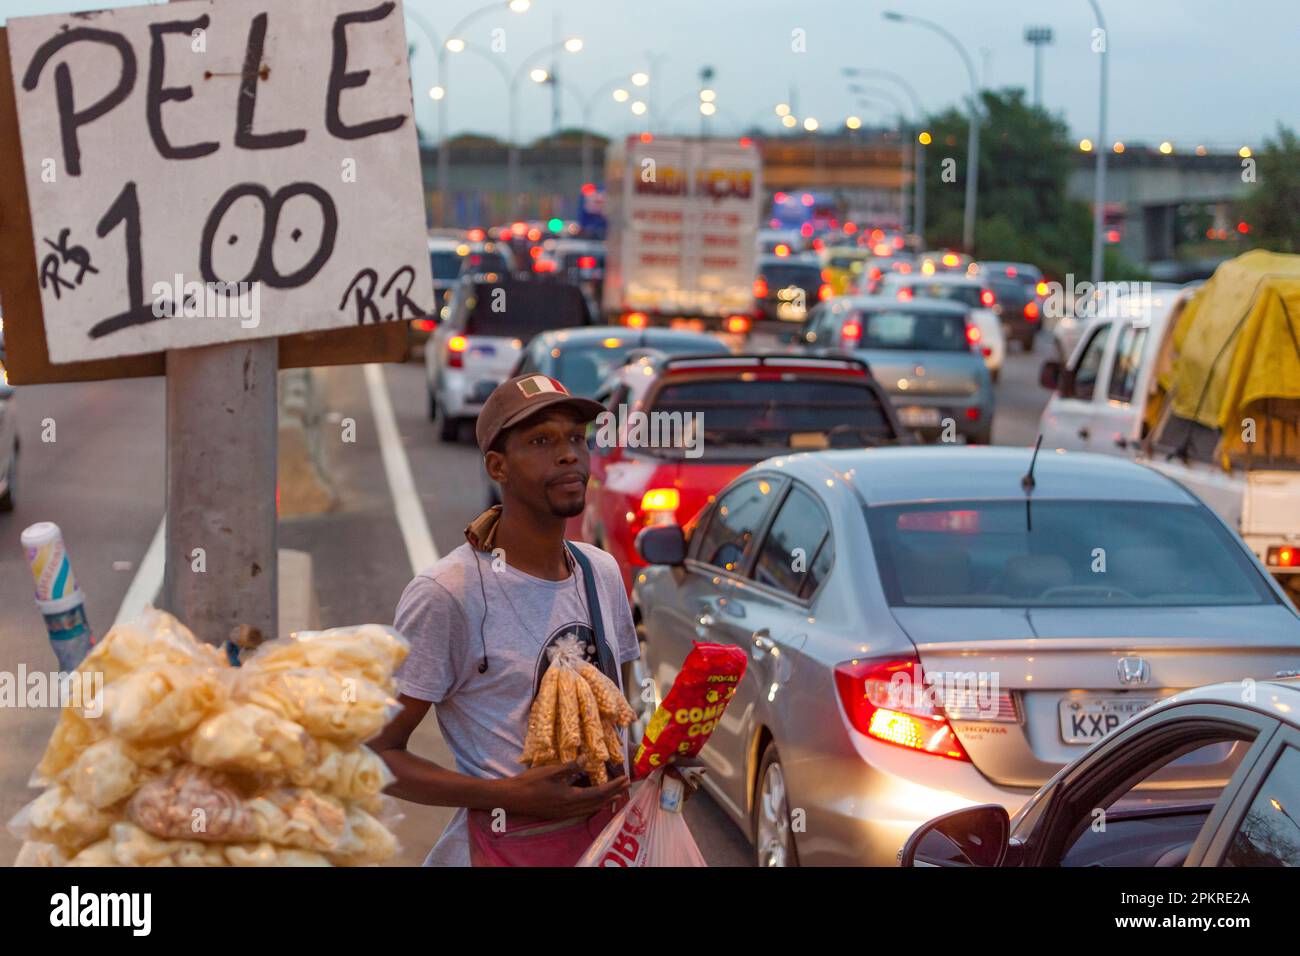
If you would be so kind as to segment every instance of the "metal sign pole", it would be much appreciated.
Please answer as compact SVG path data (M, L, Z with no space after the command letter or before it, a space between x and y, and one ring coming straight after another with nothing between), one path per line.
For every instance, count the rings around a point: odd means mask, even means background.
M278 339L271 338L166 352L166 505L165 566L162 604L208 643L221 644L240 623L256 627L268 638L276 636L278 612L276 491Z

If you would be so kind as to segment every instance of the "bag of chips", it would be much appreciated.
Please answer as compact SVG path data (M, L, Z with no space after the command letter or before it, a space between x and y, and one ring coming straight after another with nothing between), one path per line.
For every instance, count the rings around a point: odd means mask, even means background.
M633 768L633 779L639 779L679 757L693 757L704 746L733 696L746 668L747 656L738 646L697 642L687 656L671 688L654 713L636 753Z

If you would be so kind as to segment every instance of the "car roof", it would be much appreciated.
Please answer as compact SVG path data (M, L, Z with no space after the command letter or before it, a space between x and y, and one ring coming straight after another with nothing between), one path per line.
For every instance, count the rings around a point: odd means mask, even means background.
M815 255L804 252L799 252L784 256L765 254L759 256L759 265L784 265L791 264L811 267L820 270L821 264Z
M465 240L446 237L428 237L428 249L430 252L437 251L455 251L462 245L468 244Z
M823 451L781 457L782 469L815 484L833 476L850 483L868 504L962 500L1025 500L1021 480L1027 471L1033 453L1031 448L980 446L904 446L896 447ZM1035 463L1033 500L1085 499L1180 504L1193 504L1196 500L1180 486L1154 470L1117 456L1043 449Z
M887 282L898 285L929 284L949 284L958 285L965 284L978 286L982 284L982 279L977 276L970 276L963 272L936 272L930 275L911 273L906 274L896 273L891 273L884 277Z
M1032 270L1041 274L1041 270L1035 265L1031 263L1008 261L994 261L982 260L977 263L981 268L996 269L1001 269L1014 268L1018 270Z
M1300 680L1294 677L1261 680L1255 681L1253 701L1247 702L1243 701L1243 685L1241 680L1206 685L1179 692L1158 702L1161 709L1180 703L1218 703L1241 707L1267 714L1294 727L1300 727ZM1157 713L1154 707L1150 714Z
M723 342L708 334L696 332L653 327L634 329L617 325L602 325L553 330L540 333L539 338L549 346L554 347L562 343L571 346L598 343L607 338L617 338L627 341L635 347L653 348L657 345L674 344L689 345L703 353L716 348L718 355L729 354L730 350Z
M853 308L862 311L888 310L890 311L945 312L964 317L970 310L967 305L946 299L930 299L924 298L901 301L892 296L866 295L842 296L832 300L833 304L841 308Z

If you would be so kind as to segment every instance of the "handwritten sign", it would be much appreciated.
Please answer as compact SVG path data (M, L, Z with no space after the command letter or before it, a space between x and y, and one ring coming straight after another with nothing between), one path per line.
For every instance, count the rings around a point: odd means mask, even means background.
M63 363L414 318L427 312L432 288L402 10L394 0L199 0L88 13L10 19L7 30L50 361Z

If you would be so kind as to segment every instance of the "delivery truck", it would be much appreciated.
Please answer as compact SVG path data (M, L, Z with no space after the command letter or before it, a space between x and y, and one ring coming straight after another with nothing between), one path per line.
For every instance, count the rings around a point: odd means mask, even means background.
M759 219L762 211L761 155L750 140L665 138L641 133L609 148L606 175L607 254L602 306L608 321L633 327L671 325L741 333L749 331L753 317Z

